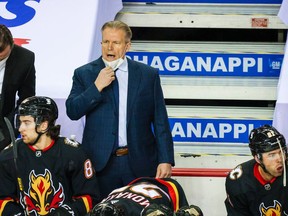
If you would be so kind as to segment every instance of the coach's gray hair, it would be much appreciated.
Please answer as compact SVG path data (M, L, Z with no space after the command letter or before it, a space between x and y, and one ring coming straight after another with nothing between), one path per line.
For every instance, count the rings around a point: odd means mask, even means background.
M107 22L102 26L101 31L103 32L106 28L119 29L123 30L126 34L126 42L130 42L132 38L132 32L129 26L125 23L121 21L115 20L117 21L111 21Z

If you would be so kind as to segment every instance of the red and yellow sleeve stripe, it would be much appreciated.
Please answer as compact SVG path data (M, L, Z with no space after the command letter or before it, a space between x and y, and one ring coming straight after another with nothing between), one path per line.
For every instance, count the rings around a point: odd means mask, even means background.
M82 199L84 205L86 209L86 211L87 213L92 210L93 206L92 201L92 199L90 195L84 195L82 196L76 197L76 199Z
M169 197L170 195L173 206L173 210L176 211L179 209L179 193L177 187L174 183L169 181L165 181L161 179L155 179L158 181L162 184L166 186L168 189Z
M4 209L8 202L13 202L15 201L11 198L7 198L5 199L1 199L0 202L0 215L4 215L3 214Z

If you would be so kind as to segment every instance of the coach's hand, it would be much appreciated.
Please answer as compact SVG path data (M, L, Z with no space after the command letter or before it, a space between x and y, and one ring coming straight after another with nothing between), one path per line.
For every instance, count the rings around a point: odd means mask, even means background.
M157 169L156 178L170 178L172 174L172 168L171 164L167 163L162 163L158 165Z

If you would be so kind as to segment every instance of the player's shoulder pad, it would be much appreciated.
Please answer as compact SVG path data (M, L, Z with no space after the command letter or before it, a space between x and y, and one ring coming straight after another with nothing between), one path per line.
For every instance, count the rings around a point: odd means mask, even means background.
M64 144L70 145L70 146L78 148L76 147L79 147L80 143L74 140L70 139L66 137L64 139Z

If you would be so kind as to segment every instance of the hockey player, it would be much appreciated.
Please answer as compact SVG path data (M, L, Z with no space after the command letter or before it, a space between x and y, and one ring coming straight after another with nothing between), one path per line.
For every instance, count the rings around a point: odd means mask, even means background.
M288 192L286 184L287 175L286 168L286 157L287 151L285 139L274 127L267 125L263 126L252 130L249 136L249 146L254 159L250 160L239 165L230 172L226 179L226 186L227 198L225 201L228 216L283 216L288 215Z
M204 216L201 210L198 206L192 205L188 205L184 191L178 182L171 178L167 178L163 179L147 177L143 177L135 180L126 186L116 189L109 194L107 198L103 199L101 203L97 204L93 209L89 216L158 216L173 216L174 212L178 216Z
M18 112L19 128L21 138L1 152L0 159L0 216L7 216L15 215L19 216L26 215L35 216L39 215L60 216L83 216L89 212L95 204L99 202L98 187L94 171L91 162L77 142L59 136L60 126L55 124L58 114L58 109L56 104L51 98L34 96L26 99L20 104Z

